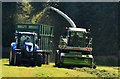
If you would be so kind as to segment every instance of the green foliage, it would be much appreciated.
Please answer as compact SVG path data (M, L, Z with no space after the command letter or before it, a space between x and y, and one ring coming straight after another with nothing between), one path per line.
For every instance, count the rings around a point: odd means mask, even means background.
M16 23L31 23L31 17L32 19L31 14L31 13L34 9L31 5L30 3L25 0L22 1L24 2L18 2L17 5L17 11L15 19L16 19Z
M44 9L44 10L35 15L33 15L32 22L33 24L38 23L43 15L43 13L44 15L47 10L47 8Z

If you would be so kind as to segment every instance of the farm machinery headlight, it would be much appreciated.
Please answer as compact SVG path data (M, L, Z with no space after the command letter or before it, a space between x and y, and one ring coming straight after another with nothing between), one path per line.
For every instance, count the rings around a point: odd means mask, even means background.
M93 58L93 56L91 55L82 55L82 57L86 57Z
M88 58L93 58L93 56L91 55L87 55L90 57Z
M62 53L59 55L64 56L65 56L65 53Z

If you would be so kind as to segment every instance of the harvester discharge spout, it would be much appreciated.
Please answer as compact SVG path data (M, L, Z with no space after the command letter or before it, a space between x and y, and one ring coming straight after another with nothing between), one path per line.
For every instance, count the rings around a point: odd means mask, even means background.
M51 7L47 7L47 9L50 9L56 12L66 19L70 24L72 27L76 28L76 26L72 19L69 17L64 13L58 9L54 7L50 6Z

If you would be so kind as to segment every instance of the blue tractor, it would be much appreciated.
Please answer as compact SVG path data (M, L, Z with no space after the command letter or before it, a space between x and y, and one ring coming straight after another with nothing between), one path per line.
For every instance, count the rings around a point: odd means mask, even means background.
M53 38L53 27L47 25L39 24L16 24L16 29L15 27L16 33L14 34L15 36L15 42L12 42L11 45L9 59L9 63L10 65L14 65L29 64L33 66L41 66L41 64L49 64L50 60L50 58L49 58L52 51L52 44L51 42Z
M38 45L36 43L37 38L37 34L33 32L34 33L30 32L16 32L15 35L15 42L12 42L11 45L10 53L9 62L10 65L19 65L23 64L27 62L27 64L34 65L32 66L38 65L36 66L41 66L42 62L42 54L38 51L39 49Z

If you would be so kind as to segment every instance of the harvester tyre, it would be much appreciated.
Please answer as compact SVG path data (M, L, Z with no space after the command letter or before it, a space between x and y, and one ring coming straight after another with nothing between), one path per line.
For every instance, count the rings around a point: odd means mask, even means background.
M21 54L15 53L14 60L14 65L19 66L21 63Z
M96 64L95 66L94 62L92 68L95 69L96 69Z

